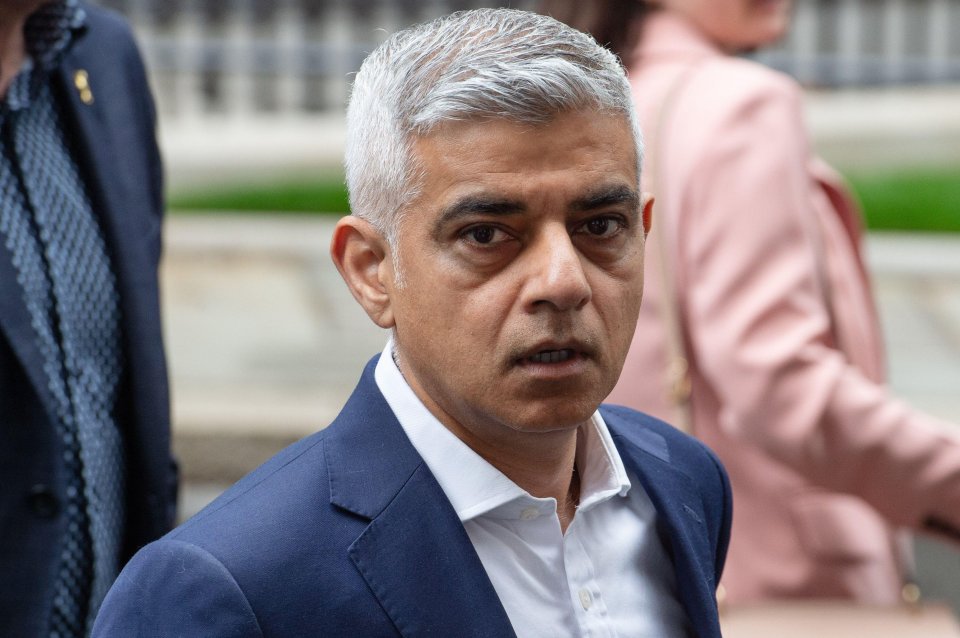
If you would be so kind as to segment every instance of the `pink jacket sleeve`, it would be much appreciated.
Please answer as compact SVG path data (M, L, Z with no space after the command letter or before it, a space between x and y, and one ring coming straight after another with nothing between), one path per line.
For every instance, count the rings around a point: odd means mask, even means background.
M672 147L666 177L671 197L677 197L683 213L675 230L675 244L683 256L678 274L684 313L699 371L721 399L720 427L729 434L747 439L820 486L861 496L893 522L922 528L931 517L960 531L960 429L921 413L892 396L887 387L856 367L836 345L826 300L817 272L818 186L807 169L810 158L798 88L784 78L765 72L754 77L719 77L707 69L692 81L676 116L678 151ZM845 313L845 298L834 299L832 313Z

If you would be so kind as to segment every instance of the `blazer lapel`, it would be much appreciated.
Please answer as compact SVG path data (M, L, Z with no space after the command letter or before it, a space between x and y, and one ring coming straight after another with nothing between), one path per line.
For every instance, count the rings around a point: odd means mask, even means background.
M17 272L7 248L4 244L0 249L4 254L0 261L0 331L5 333L15 355L19 360L50 418L54 421L58 420L57 411L54 398L49 389L48 379L44 367L43 357L37 343L37 339L18 279Z
M442 490L406 436L375 383L373 376L376 358L369 363L354 394L337 420L347 420L325 444L332 503L371 521L349 549L350 558L402 635L411 638L419 636L514 636L510 622L461 523Z
M699 637L720 637L715 598L716 584L713 580L713 566L716 560L712 553L700 498L691 478L671 463L667 441L659 434L647 428L633 429L629 436L616 432L614 426L608 421L615 442L622 456L625 466L636 475L657 510L658 532L674 563L677 581L677 594Z
M149 199L150 176L134 168L139 163L129 161L128 153L146 156L147 152L142 145L155 142L152 138L146 139L136 133L137 127L131 124L149 116L116 111L130 108L131 98L113 99L109 91L110 85L97 66L84 66L81 40L74 53L66 58L58 71L60 104L64 107L65 123L74 141L74 149L96 213L101 223L121 290L121 301L125 311L140 304L133 303L131 298L143 289L142 283L155 281L155 255L148 244L160 235L160 217L142 212L157 208ZM77 73L82 73L94 100L85 104L76 85ZM128 126L120 126L111 122L125 122Z

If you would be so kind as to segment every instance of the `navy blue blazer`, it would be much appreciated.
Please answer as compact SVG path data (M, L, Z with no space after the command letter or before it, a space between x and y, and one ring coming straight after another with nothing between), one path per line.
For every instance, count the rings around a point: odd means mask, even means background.
M88 28L54 73L53 82L72 146L104 233L118 281L126 362L118 418L127 452L128 500L124 560L172 527L176 496L176 473L170 451L168 386L161 335L157 271L161 247L162 187L161 164L154 133L156 118L141 59L127 25L117 16L86 4ZM54 404L48 388L41 357L8 250L0 240L0 504L0 573L5 584L0 590L0 636L39 636L44 628L59 558L57 549L64 527L62 509L65 487ZM94 100L85 105L74 83L75 72L86 70Z
M232 487L196 516L134 557L108 594L94 628L94 638L129 636L173 637L364 636L513 637L511 624L457 515L435 479L406 436L373 379L376 357L367 367L355 391L331 426L289 447ZM723 566L730 528L731 498L726 475L718 460L705 446L661 422L626 408L605 405L601 410L628 470L638 477L657 509L659 532L676 568L678 595L699 637L720 637L715 591Z

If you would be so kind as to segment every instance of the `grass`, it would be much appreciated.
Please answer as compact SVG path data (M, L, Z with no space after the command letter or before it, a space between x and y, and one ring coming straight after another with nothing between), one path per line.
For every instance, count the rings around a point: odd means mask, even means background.
M172 211L220 211L300 213L320 213L343 214L349 210L346 188L341 176L327 176L318 178L306 178L262 184L234 184L202 190L189 190L171 195L168 204Z
M868 228L875 230L915 231L960 233L960 166L950 169L913 169L905 171L847 175L848 179L862 202Z
M872 230L885 230L960 233L960 167L938 169L915 169L899 171L853 174L847 176L864 207L867 227ZM170 199L170 208L175 211L269 211L287 213L327 213L342 214L348 210L347 195L341 176L333 175L262 184L231 185L174 194Z

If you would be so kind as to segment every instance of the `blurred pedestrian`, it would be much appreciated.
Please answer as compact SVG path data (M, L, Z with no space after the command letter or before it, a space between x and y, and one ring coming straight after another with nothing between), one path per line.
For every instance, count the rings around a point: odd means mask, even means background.
M637 331L620 380L609 399L688 426L720 455L730 473L736 504L732 542L724 582L729 600L737 602L790 597L840 597L879 604L896 602L911 577L911 557L901 527L960 539L960 429L913 409L892 396L885 382L882 338L861 251L861 218L840 177L813 155L803 117L800 87L791 78L734 55L773 43L789 28L790 0L660 0L649 2L598 1L590 3L550 1L543 8L614 47L627 67L649 148L645 187L658 198L647 261L646 290Z
M127 26L115 15L78 1L7 0L0 8L0 442L0 636L85 636L103 596L130 554L171 527L175 506L176 474L170 453L168 394L160 327L157 274L162 208L161 166L154 134L154 110L140 58Z

